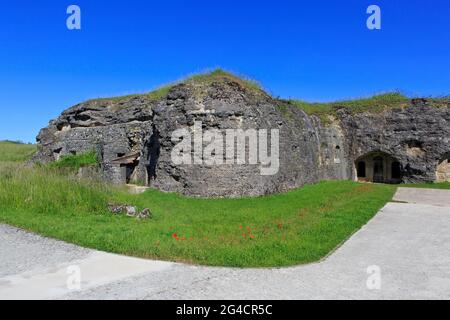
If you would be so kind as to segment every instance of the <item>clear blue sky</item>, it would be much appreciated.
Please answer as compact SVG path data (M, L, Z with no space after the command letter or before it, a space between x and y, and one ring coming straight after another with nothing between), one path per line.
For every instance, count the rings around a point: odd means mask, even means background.
M43 0L37 1L23 0L19 1L3 1L0 7L0 139L20 139L33 143L38 130L67 107L90 98L148 91L160 85L209 68L220 67L257 79L272 93L279 96L300 98L312 101L325 101L364 96L383 91L399 89L410 95L450 95L450 0L359 0L271 1L167 1ZM80 5L82 12L82 31L69 31L66 27L66 8L72 4ZM382 31L371 31L366 28L366 8L373 3L382 8Z

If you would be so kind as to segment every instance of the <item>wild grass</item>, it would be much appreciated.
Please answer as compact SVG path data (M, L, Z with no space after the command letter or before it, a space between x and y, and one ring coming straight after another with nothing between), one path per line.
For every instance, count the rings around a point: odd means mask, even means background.
M262 91L263 89L262 85L257 81L244 76L238 76L232 73L219 68L212 71L193 75L184 80L179 81L181 82L192 83L201 83L206 84L222 79L226 79L234 81L251 91Z
M10 163L0 163L0 209L1 215L19 211L33 212L39 217L60 215L71 212L76 212L77 214L90 213L95 214L104 210L109 188L101 182L93 180L85 181L67 175L62 171L56 170L53 168L42 166L37 167L21 166Z
M344 100L326 103L314 103L297 100L288 100L293 104L302 109L309 115L315 115L325 122L329 122L329 116L336 116L336 113L339 108L346 108L350 113L354 114L366 112L375 113L380 113L387 110L404 108L410 105L411 100L412 99L398 92L388 92L370 97L348 100ZM432 98L426 99L431 107L437 107L444 106L450 103L450 99L445 97L446 98Z
M363 225L392 197L395 190L393 186L360 184L348 181L323 182L286 193L256 198L230 199L199 199L151 190L139 195L132 195L119 188L113 187L96 180L80 180L54 167L24 167L18 163L0 162L0 222L23 228L44 235L95 249L141 257L218 266L249 267L266 267L287 266L316 261L324 257ZM107 211L108 202L132 204L141 209L149 207L154 217L148 220L138 220L124 216L114 216Z
M5 141L0 141L0 162L19 162L27 160L37 149L36 145L24 144L19 142Z
M352 182L324 182L283 194L259 198L235 199L194 199L152 190L140 195L131 195L100 183L81 181L69 178L49 169L14 168L0 168L0 221L40 233L46 236L57 238L91 248L141 257L223 266L248 267L265 267L284 266L316 261L326 255L370 219L392 197L394 189L388 186L376 185L363 186ZM149 207L153 213L153 219L142 221L123 216L113 216L106 211L109 201L135 205L140 208Z
M290 100L293 104L302 109L307 113L316 115L323 120L327 120L328 115L336 115L336 112L339 107L344 107L352 113L371 112L378 113L388 109L401 108L408 106L410 99L398 92L394 92L390 93L380 94L372 97L350 100L345 100L327 103L313 103L297 100Z
M170 90L172 88L176 85L181 83L192 84L201 84L206 85L215 81L218 81L226 79L234 81L251 91L263 92L262 86L256 81L243 76L238 76L232 73L219 68L214 70L192 75L171 83L161 86L154 90L147 93L139 94L134 94L115 97L99 98L87 101L93 103L97 102L112 103L118 103L136 98L143 98L152 101L157 101L166 97Z
M98 165L99 161L97 153L94 151L87 151L89 152L82 153L75 155L69 155L63 156L57 161L53 162L48 165L51 168L70 168L78 170L80 168L86 166L94 165Z

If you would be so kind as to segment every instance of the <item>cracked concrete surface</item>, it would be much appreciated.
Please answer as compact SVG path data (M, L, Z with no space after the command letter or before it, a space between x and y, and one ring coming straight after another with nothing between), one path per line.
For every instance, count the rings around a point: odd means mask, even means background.
M59 241L41 237L4 225L0 225L0 299L232 299L450 299L450 202L450 191L399 188L394 200L413 203L389 203L368 223L325 260L318 263L287 268L271 269L240 269L204 267L132 258L85 249ZM67 266L79 265L82 282L80 290L67 288L67 282L70 276L67 272ZM380 289L368 289L367 282L375 276L367 271L372 265L380 269Z

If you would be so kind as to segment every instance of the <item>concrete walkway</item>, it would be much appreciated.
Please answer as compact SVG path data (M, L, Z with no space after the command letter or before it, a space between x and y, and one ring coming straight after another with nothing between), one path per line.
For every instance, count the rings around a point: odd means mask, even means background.
M393 200L396 201L419 204L426 204L436 206L450 207L450 197L449 190L428 189L410 188L399 188Z
M203 267L131 258L94 251L35 235L4 225L0 225L0 299L164 299L450 299L450 195L450 191L400 188L395 197L396 201L414 203L389 203L366 225L326 259L320 263L281 269L240 269ZM81 291L77 288L79 274Z

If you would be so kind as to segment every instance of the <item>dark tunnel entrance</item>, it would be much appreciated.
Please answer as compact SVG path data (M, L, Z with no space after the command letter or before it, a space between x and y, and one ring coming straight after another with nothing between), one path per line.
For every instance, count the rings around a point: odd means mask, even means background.
M381 152L370 152L358 158L355 163L357 180L359 181L394 184L402 183L403 173L403 169L401 163L393 156L387 153Z

